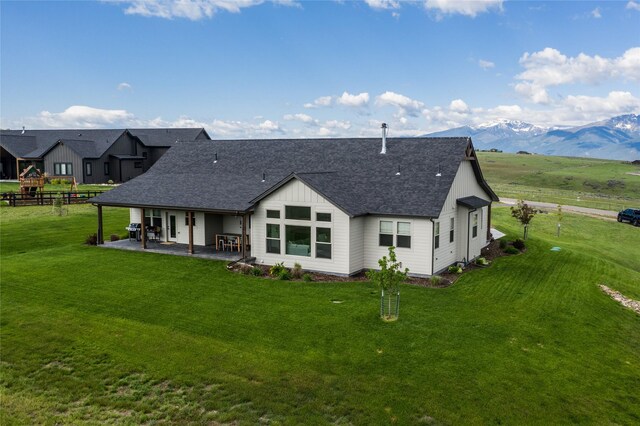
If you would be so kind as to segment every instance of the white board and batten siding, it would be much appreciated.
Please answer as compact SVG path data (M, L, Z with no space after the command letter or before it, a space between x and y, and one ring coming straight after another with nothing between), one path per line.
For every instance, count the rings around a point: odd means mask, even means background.
M367 216L360 219L364 221L363 239L364 243L363 260L363 269L379 269L378 260L383 256L388 255L388 246L380 246L380 220L392 221L394 232L394 245L396 244L397 222L410 222L411 248L397 247L395 250L398 261L402 262L403 268L409 268L409 274L420 276L431 275L432 271L432 224L430 220L425 218L392 217L384 216Z
M256 258L256 262L269 265L282 262L288 267L293 267L296 262L307 270L328 272L346 275L350 273L350 241L349 216L320 195L297 179L293 179L267 197L260 201L252 218L251 237L252 245L251 254ZM311 256L286 255L286 225L306 226L311 227ZM316 236L315 227L331 228L331 259L316 258L315 240ZM266 223L280 224L280 254L266 253ZM302 206L311 208L311 220L289 220L285 218L285 206ZM316 222L316 213L331 213L331 222ZM266 210L280 210L280 219L267 218Z
M480 251L487 243L486 239L488 222L488 208L484 207L470 214L478 213L478 233L476 237L472 238L467 226L473 222L469 217L469 209L457 204L456 199L472 196L476 196L489 201L491 199L477 181L470 161L463 161L460 165L439 217L436 221L440 223L440 243L439 248L435 249L434 258L434 269L436 273L445 269L450 265L464 259L468 261L480 255ZM454 218L454 240L450 243L451 218ZM469 241L469 252L467 258L467 237Z

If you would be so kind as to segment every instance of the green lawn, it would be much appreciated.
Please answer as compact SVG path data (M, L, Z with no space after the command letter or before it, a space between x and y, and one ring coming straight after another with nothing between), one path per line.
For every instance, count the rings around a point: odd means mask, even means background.
M567 157L480 152L478 155L485 178L499 196L511 198L523 198L528 200L554 202L569 205L576 205L611 210L619 210L640 205L640 176L630 173L640 173L640 167L621 161Z
M45 207L0 208L1 266L1 424L116 423L180 423L389 424L507 423L512 424L637 424L640 420L640 317L605 296L596 286L602 282L640 300L640 227L566 214L561 238L555 238L555 216L541 214L534 219L526 254L498 259L491 267L466 274L447 290L403 286L400 319L396 324L378 320L378 292L366 283L309 283L273 281L229 273L222 262L83 246L84 238L96 228L95 207L72 205L69 216L55 217ZM105 234L121 233L128 220L128 210L105 209ZM494 224L514 237L521 231L504 208L494 208ZM551 246L561 246L561 252L550 252Z
M106 191L111 189L115 186L111 185L78 184L77 189L79 191ZM17 182L8 182L0 182L0 193L11 192L16 192L16 193L20 191L20 184ZM70 184L45 184L44 191L57 191L66 192L70 191Z

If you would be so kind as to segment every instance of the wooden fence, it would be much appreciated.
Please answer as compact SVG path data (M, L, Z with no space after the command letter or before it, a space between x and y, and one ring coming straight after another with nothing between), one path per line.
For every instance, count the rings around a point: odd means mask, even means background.
M62 196L63 204L78 204L87 203L89 199L106 191L95 190L93 191L46 191L31 193L17 193L11 192L2 194L2 200L8 202L10 206L16 207L18 206L41 205L51 206L58 195Z

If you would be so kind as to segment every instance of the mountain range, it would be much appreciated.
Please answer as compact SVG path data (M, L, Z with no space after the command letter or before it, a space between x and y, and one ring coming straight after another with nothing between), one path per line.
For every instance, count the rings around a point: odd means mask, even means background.
M473 127L465 126L428 134L433 137L462 136L468 136L472 138L475 147L479 150L497 149L506 152L514 152L523 151L540 154L562 156L586 157L632 161L640 158L640 115L634 114L627 114L577 127L565 128L546 128L519 121L501 120Z

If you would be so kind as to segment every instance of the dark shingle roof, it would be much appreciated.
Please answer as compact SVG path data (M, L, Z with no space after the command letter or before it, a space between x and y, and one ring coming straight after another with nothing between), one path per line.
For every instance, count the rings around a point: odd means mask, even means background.
M457 199L456 202L464 207L477 209L489 205L490 201L485 200L476 196L469 196Z
M248 211L266 194L291 179L299 179L350 215L379 214L438 217L460 163L465 157L465 148L472 142L467 138L389 138L385 155L380 154L381 142L379 138L368 139L233 140L177 143L147 173L93 199L99 204L128 206L171 207L198 210L221 211ZM485 184L486 188L488 198L496 197ZM214 164L216 153L219 160ZM435 176L440 169L441 177ZM264 172L266 179L261 183Z
M178 141L191 141L196 139L200 133L204 132L204 128L164 128L160 129L149 128L145 129L127 129L132 136L139 138L144 145L150 147L169 147L174 145Z
M204 132L204 128L184 128L170 129L159 128L155 129L59 129L41 130L13 130L1 130L0 135L0 144L15 157L30 158L41 158L49 151L54 148L59 141L67 143L70 148L84 158L100 158L122 134L128 131L132 136L137 137L147 146L154 147L168 147L173 145L176 140L187 141L193 141L200 133Z

